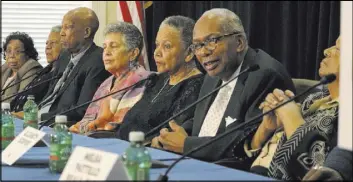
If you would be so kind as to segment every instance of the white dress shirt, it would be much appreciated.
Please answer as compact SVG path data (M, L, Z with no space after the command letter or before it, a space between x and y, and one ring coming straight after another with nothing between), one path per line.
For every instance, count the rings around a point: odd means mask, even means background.
M218 93L207 114L204 121L199 134L199 137L203 137L210 136L210 137L215 136L217 132L224 115L226 109L230 100L232 94L236 85L237 79L238 78L236 78L227 85L221 88ZM233 78L239 74L242 64L242 62L234 73L230 78ZM226 83L226 81L222 81L222 84ZM235 121L234 119L233 122Z

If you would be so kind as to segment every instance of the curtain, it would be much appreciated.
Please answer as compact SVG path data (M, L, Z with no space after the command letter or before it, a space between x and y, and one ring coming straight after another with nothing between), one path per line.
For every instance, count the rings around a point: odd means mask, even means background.
M180 15L187 16L196 20L207 10L214 8L226 8L232 11L238 15L242 21L246 33L248 37L249 46L253 48L258 48L264 50L284 65L293 78L319 79L318 72L319 66L321 61L324 56L323 51L334 44L339 35L340 23L340 1L239 1L154 1L152 6L146 9L146 24L149 62L151 70L156 70L153 55L155 38L160 24L166 17L173 15Z

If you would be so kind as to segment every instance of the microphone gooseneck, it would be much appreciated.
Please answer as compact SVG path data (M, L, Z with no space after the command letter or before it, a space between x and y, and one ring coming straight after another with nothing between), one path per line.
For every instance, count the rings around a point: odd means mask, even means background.
M189 155L195 152L200 150L205 147L214 142L241 128L246 125L253 125L262 122L262 120L257 120L264 116L288 103L305 94L314 88L320 85L327 84L333 82L336 78L336 77L333 73L322 78L319 83L316 84L312 86L305 91L278 105L272 109L259 115L252 118L247 122L242 123L239 125L223 133L218 136L214 137L210 140L189 151L184 154L177 160L170 165L164 174L164 175L161 174L158 179L160 181L168 181L168 174L175 165Z
M237 75L225 83L211 91L210 93L204 96L188 106L184 109L179 112L166 120L148 132L145 136L146 140L144 143L148 143L149 141L147 138L159 129L164 126L167 125L168 122L174 119L189 109L205 99L228 84L241 75L247 72L250 72L255 71L259 69L259 65L255 64L256 65L252 65L246 68Z
M43 81L27 89L12 95L0 101L3 102L7 100L17 96L18 95L22 94L36 87L37 87L42 84L53 80L58 79L62 76L62 73L59 73L59 74L49 79Z
M73 108L59 113L52 116L48 119L44 121L41 123L40 124L39 130L43 127L53 119L54 119L56 115L64 115L64 114L79 108L102 99L115 94L119 92L133 87L147 80L151 79L151 77L156 75L158 74L153 73L150 75L145 79L143 79L139 81L134 84L119 90L106 95L96 99L83 103L82 104L77 106ZM49 127L53 125L55 123L52 123Z
M26 80L34 76L36 76L40 75L44 73L46 73L50 71L52 67L52 64L49 64L47 67L37 72L35 72L35 73L24 78L23 78L17 82L13 83L14 84L9 85L2 90L1 89L1 94L4 94L5 91L10 88L13 87L13 86L18 84L25 80Z

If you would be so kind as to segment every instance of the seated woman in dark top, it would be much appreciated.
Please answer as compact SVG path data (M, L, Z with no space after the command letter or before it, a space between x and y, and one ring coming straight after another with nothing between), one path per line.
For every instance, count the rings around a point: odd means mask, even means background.
M308 171L314 166L323 164L329 151L331 151L333 147L337 145L337 135L339 84L340 38L338 38L335 46L329 48L324 51L325 59L320 63L319 75L322 77L331 74L336 74L336 80L324 87L320 92L309 95L302 104L301 107L293 101L275 110L275 112L264 117L251 142L246 142L244 148L249 157L257 157L255 161L252 165L250 171L271 177L284 180L301 180ZM260 106L263 111L267 111L294 96L292 92L288 90L284 92L276 88L273 93L268 94L265 100Z
M159 75L153 78L147 83L145 92L143 96L129 111L125 116L121 126L117 132L117 137L128 141L128 136L131 131L141 131L146 133L161 123L186 107L193 102L197 100L204 76L196 67L196 63L193 59L193 55L188 48L192 42L192 33L195 22L189 18L181 16L172 16L167 18L161 23L156 39L156 48L154 52L154 58L158 69ZM178 122L192 118L195 108L192 108L174 120Z

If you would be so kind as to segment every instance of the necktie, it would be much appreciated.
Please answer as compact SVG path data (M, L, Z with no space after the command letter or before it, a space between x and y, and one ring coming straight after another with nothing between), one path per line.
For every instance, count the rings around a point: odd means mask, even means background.
M226 109L232 93L232 88L229 84L220 89L216 97L207 114L204 121L199 134L200 137L209 136L215 136L218 130L220 124L222 120L224 113Z
M59 80L58 83L54 89L54 92L56 92L60 90L60 89L64 84L71 72L73 68L74 64L71 62L70 62L64 72L62 76Z
M63 74L55 86L53 91L52 94L42 101L39 105L40 108L47 103L52 99L54 99L56 95L60 89L64 84L66 80L71 72L74 66L74 65L70 60L70 62L67 66L64 72L63 73Z

